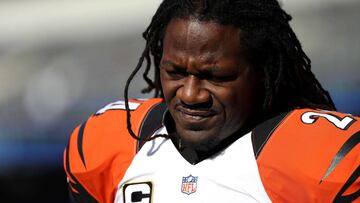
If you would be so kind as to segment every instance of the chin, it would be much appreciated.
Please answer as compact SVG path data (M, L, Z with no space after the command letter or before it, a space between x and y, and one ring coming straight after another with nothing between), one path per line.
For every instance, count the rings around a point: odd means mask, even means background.
M191 148L197 150L208 150L213 148L217 146L221 141L217 135L220 133L214 133L207 131L197 131L185 130L185 132L180 135L182 142L183 145Z

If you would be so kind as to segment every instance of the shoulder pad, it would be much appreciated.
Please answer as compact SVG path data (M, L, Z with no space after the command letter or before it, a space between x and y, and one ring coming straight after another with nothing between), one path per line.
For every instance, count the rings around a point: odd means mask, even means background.
M360 142L360 118L352 115L332 111L328 111L308 109L298 109L291 112L283 114L256 127L252 134L255 156L256 156L260 174L269 195L274 202L281 201L311 202L318 201L325 202L344 201L345 196L349 195L356 196L359 190L360 180L358 179L360 172L360 147L358 143ZM302 194L300 198L298 194Z
M84 123L76 128L70 137L68 145L64 153L64 164L72 192L83 193L87 191L88 195L100 202L112 202L114 197L117 184L122 178L136 153L138 146L138 142L130 136L127 130L125 105L123 101L117 101L106 106L93 115ZM146 100L131 100L129 103L131 111L131 118L132 128L135 133L139 135L142 124L151 110L162 102L162 99L157 98Z

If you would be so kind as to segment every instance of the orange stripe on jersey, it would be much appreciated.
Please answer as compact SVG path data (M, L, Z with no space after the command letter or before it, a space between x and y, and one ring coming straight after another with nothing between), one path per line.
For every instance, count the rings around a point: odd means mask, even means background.
M303 109L291 112L271 134L260 153L257 159L260 175L267 193L273 202L332 202L337 198L345 198L346 195L353 195L347 200L354 200L359 196L360 182L359 178L360 152L359 138L360 125L359 118L350 115L334 112L317 111L309 109Z
M123 177L125 173L136 153L137 147L137 141L130 136L127 130L126 123L126 111L119 109L109 109L100 115L93 115L82 125L76 128L72 134L69 141L68 147L64 154L64 165L72 188L81 193L86 192L97 201L103 203L109 203L114 201L115 194L118 184ZM131 112L131 119L133 131L138 134L141 125L144 118L152 107L162 101L161 99L153 99L145 101L132 100L131 102L136 102L141 104L136 110Z

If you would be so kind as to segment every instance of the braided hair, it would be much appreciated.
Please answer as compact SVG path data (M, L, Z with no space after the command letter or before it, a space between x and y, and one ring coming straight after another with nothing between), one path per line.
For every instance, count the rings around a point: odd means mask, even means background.
M262 106L264 115L268 117L273 116L281 112L290 110L296 108L319 108L329 110L335 110L335 106L329 94L321 85L311 70L311 61L304 52L298 39L289 24L292 17L283 10L277 0L164 0L160 5L152 19L150 24L144 32L143 36L146 41L146 45L136 67L128 79L126 83L124 94L127 113L127 127L131 136L139 140L131 128L130 113L128 102L128 91L130 83L139 70L143 67L144 59L146 63L143 77L149 86L141 91L144 93L148 93L155 89L155 97L162 97L162 91L160 81L160 62L163 51L163 42L165 30L169 22L173 19L177 18L186 19L190 17L195 18L201 21L212 21L224 25L232 25L238 27L241 31L241 41L242 45L249 53L249 60L253 67L261 71L264 78L264 100ZM153 64L154 78L150 79L148 75L151 69Z

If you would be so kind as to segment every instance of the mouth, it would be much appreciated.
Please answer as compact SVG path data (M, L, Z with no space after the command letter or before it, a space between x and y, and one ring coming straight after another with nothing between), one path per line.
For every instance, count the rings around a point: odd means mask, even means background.
M206 124L207 122L208 121L216 115L216 114L213 110L209 109L190 109L185 107L179 106L176 109L179 113L180 120L186 125L190 125L195 128L194 124L198 125L199 127L203 124Z

